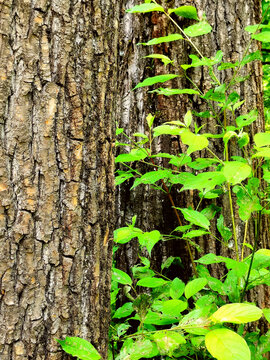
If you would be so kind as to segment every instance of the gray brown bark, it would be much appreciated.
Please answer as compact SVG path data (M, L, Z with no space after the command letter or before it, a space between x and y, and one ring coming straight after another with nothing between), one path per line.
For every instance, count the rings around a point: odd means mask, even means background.
M168 66L166 70L159 60L142 59L143 56L153 53L161 53L170 57L178 65L176 69L181 75L180 64L189 63L188 54L197 54L188 44L180 41L156 46L152 49L148 47L136 46L137 42L145 42L152 38L178 32L162 13L155 13L151 15L145 15L125 14L121 24L122 38L126 39L121 48L122 59L120 63L121 81L124 85L119 96L119 123L129 135L138 130L142 132L147 128L145 118L148 113L156 114L155 126L170 120L183 120L184 113L188 110L204 111L205 105L202 100L183 95L167 98L146 93L148 89L141 89L131 92L131 88L148 76L158 75L176 71ZM250 38L249 34L244 31L245 26L258 23L261 15L260 10L260 1L256 0L244 1L240 0L220 1L213 0L177 1L162 2L168 8L175 8L182 5L195 5L201 17L205 11L209 24L213 27L212 33L193 40L205 57L213 57L219 49L223 51L223 62L235 62L242 58ZM130 184L124 184L118 191L118 221L121 226L130 220L134 214L138 214L138 225L145 230L159 229L163 233L169 233L178 225L171 210L171 205L165 195L154 191L142 186L134 190L129 190ZM244 114L255 108L259 109L259 119L251 126L251 135L264 130L262 90L262 67L258 61L245 67L241 75L246 75L250 72L250 79L238 85L236 89L242 98L247 100L238 115ZM163 259L171 255L181 256L185 269L183 277L187 278L191 273L191 265L184 244L180 242L174 243L166 243L162 247L155 246L155 261L157 268ZM211 252L224 255L235 256L234 250L220 247L220 243L208 237L204 237L197 242L204 252ZM201 68L189 71L190 78L205 92L210 89L212 81L206 71ZM198 201L193 192L174 193L176 206L192 206L196 208ZM163 137L162 141L157 145L157 150L164 152L170 150L177 153L184 151L184 146L180 144L180 150L173 138ZM123 253L125 260L121 265L126 268L137 261L137 247L131 243ZM231 227L231 221L228 203L226 198L222 203L217 204L222 207L226 225ZM184 77L171 82L171 86L175 88L193 87ZM216 140L212 148L219 156L223 157L223 146L220 140ZM261 291L255 296L261 306L266 306L268 296ZM216 123L208 120L204 128L206 132L216 132ZM220 73L219 79L222 83L232 77L232 70ZM243 224L236 218L239 242L243 241ZM262 234L260 247L269 247L267 231ZM192 21L178 19L179 24L183 27L190 25ZM251 243L254 239L254 230L250 225L248 238ZM123 1L124 6L131 7L140 2L137 1ZM253 42L249 51L255 51L259 48L257 43ZM236 154L232 141L230 151ZM199 126L206 121L197 119ZM214 275L218 276L219 272L215 268ZM263 229L269 228L265 221ZM208 156L205 152L200 156ZM194 252L195 257L199 255Z
M0 359L5 360L43 359L57 360L65 357L55 339L67 336L80 336L92 342L105 358L110 311L110 296L111 240L114 216L113 153L114 121L114 102L116 87L118 24L119 5L117 0L74 1L70 0L0 0L0 124L1 128L0 157L0 334Z

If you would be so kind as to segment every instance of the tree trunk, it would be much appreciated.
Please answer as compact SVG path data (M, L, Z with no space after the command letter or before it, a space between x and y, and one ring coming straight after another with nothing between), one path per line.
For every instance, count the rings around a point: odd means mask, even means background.
M189 63L188 55L197 53L185 42L181 41L149 47L136 46L136 43L145 42L152 38L179 32L168 20L164 14L158 13L147 15L125 14L122 20L121 29L121 39L125 39L121 47L122 61L120 61L120 82L124 84L119 95L118 117L120 126L130 135L134 132L143 132L147 127L145 118L148 113L156 114L155 126L171 120L183 120L184 114L189 110L204 111L205 105L201 99L190 98L186 95L179 95L167 98L146 93L148 88L142 88L131 92L132 87L147 77L178 71L180 64ZM162 3L167 8L174 8L184 5L192 5L196 7L200 17L205 12L209 23L213 28L212 33L193 39L204 56L211 57L215 55L218 50L223 50L223 62L234 62L240 60L244 55L250 36L244 29L248 25L255 24L260 21L261 13L261 4L259 0L233 0L229 1L197 0L185 2L176 0ZM134 214L138 215L138 226L148 231L157 229L166 234L170 233L178 224L171 209L171 204L163 193L158 193L142 185L134 190L129 190L130 184L124 183L118 190L118 199L117 206L119 227L129 221ZM253 134L264 130L262 87L262 68L260 62L253 62L244 68L241 75L250 74L250 79L238 85L236 90L246 102L241 108L239 115L245 114L255 108L259 109L259 119L250 127L251 142ZM186 280L192 273L190 260L183 242L166 243L159 247L155 247L154 257L157 268L163 259L171 255L182 257L184 269L182 276ZM211 252L228 256L235 256L235 250L221 247L220 243L211 238L205 236L197 241L204 253ZM188 74L204 93L212 87L212 81L205 69L199 67ZM176 206L191 206L196 209L198 198L191 192L174 193ZM172 151L176 153L182 152L186 148L173 139L165 136L156 147L163 152ZM123 252L126 260L119 265L128 268L138 261L136 245L128 244ZM142 59L142 57L152 53L161 53L170 57L178 65L176 68L164 67L159 60ZM231 227L231 217L227 198L217 204L222 207L226 226ZM194 87L183 77L172 81L172 88L181 88ZM261 306L266 306L268 297L262 290L255 297ZM219 156L223 157L223 143L218 139L213 145L213 149ZM216 122L207 120L203 131L216 133ZM238 240L240 245L243 240L243 224L237 217ZM232 76L232 70L220 73L219 81L224 82ZM268 247L269 243L266 230L261 237L260 247ZM184 20L176 16L175 18L183 28L191 24L193 20ZM248 240L253 244L254 236L254 230L251 223L248 232ZM123 1L123 6L129 8L141 2L135 1ZM255 51L259 48L257 43L253 41L249 51ZM230 146L231 154L238 155L232 142ZM213 275L219 276L218 268L213 268ZM205 119L198 119L199 126L205 123ZM263 228L268 230L268 225L265 218ZM200 156L210 156L203 151ZM203 255L193 252L196 257ZM206 202L201 206L207 206Z
M116 87L119 4L117 0L72 1L68 0L0 0L0 57L0 110L1 142L0 189L1 193L0 212L0 354L1 360L55 360L66 358L54 339L67 336L80 336L92 342L106 359L107 337L110 314L110 279L112 236L114 217L113 153L114 121L114 110Z

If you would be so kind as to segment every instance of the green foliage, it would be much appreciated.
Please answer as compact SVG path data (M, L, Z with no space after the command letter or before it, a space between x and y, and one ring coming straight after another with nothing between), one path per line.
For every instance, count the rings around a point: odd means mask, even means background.
M258 109L249 109L248 113L239 115L245 101L231 86L246 80L248 76L239 76L239 70L251 62L262 60L260 51L249 53L249 46L244 53L244 58L232 63L222 62L223 54L220 50L210 58L204 57L191 38L209 34L212 29L204 17L199 20L197 10L194 6L182 6L175 9L166 10L154 0L147 1L128 10L129 13L146 13L160 11L177 26L177 33L150 40L141 44L149 46L174 41L187 41L196 54L189 55L191 63L180 65L188 81L188 73L192 68L203 67L207 69L212 80L212 88L203 93L198 84L191 83L192 87L183 89L157 87L157 84L179 78L180 74L165 74L146 78L132 89L154 86L149 92L165 96L194 95L206 104L207 110L200 113L190 110L180 119L154 126L155 116L149 113L146 118L147 131L133 134L132 138L117 128L117 136L125 137L125 141L116 143L118 147L123 146L125 152L115 157L118 165L116 185L130 181L130 189L140 186L152 187L164 192L171 200L173 187L180 192L193 191L195 201L194 208L177 207L170 201L180 223L168 236L157 230L135 228L136 216L129 225L114 231L114 240L118 247L131 241L138 241L138 263L125 273L114 266L112 270L112 319L110 335L111 345L110 359L123 360L137 360L146 358L173 359L263 360L265 354L270 351L269 341L270 333L249 332L245 324L258 320L263 316L270 323L270 309L260 309L255 305L244 301L247 292L260 284L270 286L270 249L257 249L259 234L261 230L261 213L269 214L270 172L270 134L263 132L256 134L253 140L247 128L256 121L258 116ZM170 266L182 266L180 257L169 257L158 267L151 264L151 255L157 244L172 239L184 241L189 251L194 277L185 283L179 277L170 277ZM65 351L81 359L100 359L99 355L89 342L75 338L67 338L59 342ZM234 259L209 253L195 260L190 247L195 247L198 254L201 250L195 240L202 237L206 242L219 241L222 248L234 247ZM154 143L159 141L160 136L176 136L183 146L181 154L153 153ZM246 26L252 40L269 41L270 28L268 23ZM247 230L242 238L238 238L235 220L236 216L247 227L252 221L255 232L254 243L247 244ZM145 58L161 60L165 67L175 65L167 55L152 53ZM207 119L219 123L215 133L201 133ZM230 210L230 223L225 223L224 216L227 210L216 205L226 197ZM193 24L183 30L171 16L191 19ZM212 276L211 265L227 269L221 279ZM224 83L219 83L220 72L233 68L233 75ZM223 156L213 151L216 141L224 148ZM228 148L232 145L237 149L237 156L231 156ZM262 171L267 187L261 180ZM165 159L163 167L158 159ZM244 250L250 254L244 259ZM139 171L138 163L144 163ZM229 78L228 73L220 78ZM120 297L122 304L118 306Z
M99 360L101 357L97 351L93 346L92 344L85 340L77 337L66 337L65 340L57 340L58 342L61 346L64 351L73 356L75 356L82 360Z

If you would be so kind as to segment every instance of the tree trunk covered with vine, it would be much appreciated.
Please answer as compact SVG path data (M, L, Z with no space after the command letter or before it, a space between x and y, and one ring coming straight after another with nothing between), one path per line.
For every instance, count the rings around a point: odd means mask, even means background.
M110 280L112 237L114 217L113 147L116 82L119 4L117 0L72 1L36 0L1 0L0 5L0 121L1 131L0 154L1 159L0 174L0 359L5 360L56 360L66 358L55 339L67 336L80 336L92 342L106 359L107 339L110 315Z
M177 73L181 77L171 81L171 88L195 88L185 77L179 65L190 63L189 54L197 53L187 42L181 41L147 47L137 46L137 43L146 42L152 38L179 32L164 14L155 12L149 15L124 14L121 22L120 67L120 81L122 85L118 100L118 122L127 134L147 131L146 115L151 112L156 115L154 126L157 126L167 121L178 120L182 121L187 110L206 111L206 104L202 99L185 95L166 97L147 93L147 87L131 91L132 87L147 77L168 73ZM192 5L196 7L201 18L204 12L208 21L213 28L211 33L193 40L204 56L214 57L218 50L223 50L223 62L235 62L242 59L251 37L244 29L247 25L259 23L261 18L261 4L259 0L242 1L244 0L216 1L210 0L178 1L162 2L165 8L174 8L184 5ZM168 197L163 193L142 185L130 191L131 181L121 185L117 191L117 205L118 225L123 226L125 222L130 222L133 215L137 215L137 226L146 231L157 229L166 235L179 225L174 214ZM262 87L262 64L258 61L245 66L237 76L250 75L249 79L233 87L245 101L237 116L257 108L259 112L258 120L249 128L251 139L254 134L264 130ZM184 241L180 241L166 242L159 248L157 244L153 253L155 265L158 269L161 262L169 256L180 256L183 264L182 278L186 280L192 273L191 263ZM205 236L196 241L202 250L200 254L193 248L194 258L209 252L222 255L235 257L233 243L224 248L216 239ZM187 72L191 80L205 93L214 86L206 69L198 67ZM182 153L187 148L175 137L164 136L156 146L156 151ZM175 206L196 208L199 200L193 191L180 192L172 190ZM137 261L137 248L135 242L127 244L119 264L127 269ZM222 201L218 200L215 204L221 208L227 227L232 228L232 223L228 199L226 196ZM167 66L167 68L157 59L141 59L152 52L166 55L175 61L175 67ZM212 120L196 118L198 126L204 125L204 132L218 133L217 123ZM263 219L262 230L259 247L267 248L269 244L267 219ZM224 146L222 140L216 138L211 148L220 158L224 159ZM236 217L236 224L239 247L243 241L244 235L244 223ZM219 73L218 77L221 84L229 80L234 73L231 69ZM266 306L268 297L261 288L259 294L255 294L260 306ZM254 226L251 218L248 228L247 242L254 244ZM182 28L193 24L193 20L188 20L175 16L174 18ZM232 140L229 145L230 155L241 155L236 148L235 144ZM139 3L138 1L123 1L123 7L129 8ZM253 41L248 52L257 50L259 45ZM220 276L218 268L213 267L213 276ZM205 151L201 151L200 157L212 157ZM202 203L200 209L210 204L209 200ZM219 237L215 225L211 231ZM227 123L234 125L231 119L226 119ZM237 203L233 198L235 209Z

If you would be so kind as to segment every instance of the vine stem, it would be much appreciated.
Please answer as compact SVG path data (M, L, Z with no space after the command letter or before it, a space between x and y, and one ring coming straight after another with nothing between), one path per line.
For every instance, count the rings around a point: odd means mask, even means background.
M244 297L246 293L249 282L250 275L254 259L255 254L257 247L260 233L261 219L261 211L259 211L258 214L258 219L255 220L255 240L252 252L250 263L246 280L245 281L245 285L243 291L241 295L240 302L242 303L244 299Z
M244 237L243 244L242 248L241 261L243 261L244 255L244 245L246 242L247 235L248 225L248 220L246 220L245 224L245 228Z
M228 190L229 198L230 210L232 222L233 229L233 233L235 246L236 258L239 263L239 250L237 238L235 222L234 217L233 203L232 198L231 187L229 183L228 184Z
M240 261L239 254L238 240L237 237L235 221L234 214L233 203L231 190L231 186L229 182L228 181L227 186L229 198L230 212L232 221L233 233L234 242L236 255L236 258L238 262ZM229 161L228 142L225 145L225 161ZM226 111L224 108L224 125L225 129L227 126L227 122Z

